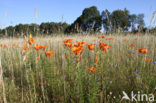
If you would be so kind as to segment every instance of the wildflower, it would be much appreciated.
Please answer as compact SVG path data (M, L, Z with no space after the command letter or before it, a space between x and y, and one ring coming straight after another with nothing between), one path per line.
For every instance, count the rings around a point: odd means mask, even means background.
M99 40L100 39L106 38L103 36L98 36Z
M136 54L136 52L132 52L132 54Z
M110 92L110 95L112 95L112 92Z
M30 38L29 36L28 41L29 45L30 45L35 41L34 37L33 39L30 33Z
M131 95L132 97L136 95L132 92Z
M66 60L68 57L69 56L65 56Z
M46 49L47 45L40 45L40 48L44 50Z
M39 60L39 56L38 57L37 55L36 60Z
M6 48L9 46L6 44L3 46Z
M123 62L125 62L125 60L123 59L120 60Z
M70 49L76 54L74 55L78 55L78 54L83 52L84 48L81 48L83 47L79 45L75 45Z
M89 44L85 45L87 46L89 50L94 50L94 48L95 44Z
M139 76L137 73L136 77L140 77Z
M134 44L129 44L129 46L133 47L134 46L136 45Z
M1 47L3 47L3 44L0 44Z
M111 37L107 37L106 40L115 40L115 38Z
M64 41L64 45L68 47L72 47L72 39L65 39Z
M74 66L76 63L74 60L73 62Z
M116 62L120 63L122 61L119 60Z
M13 46L18 46L18 44L16 43L14 43Z
M51 51L47 51L46 50L45 55L49 57L53 57L53 55L51 55L55 52Z
M98 57L96 55L96 65L98 62Z
M95 73L95 68L94 68L90 67L92 68L87 69L93 73Z
M101 41L99 45L100 46L100 50L101 49L106 52L104 53L107 53L107 50L112 46L102 43Z
M23 48L24 50L28 50L28 49L27 45L24 45Z
M154 64L156 64L156 61L154 61Z
M25 39L26 41L27 39L26 35L25 37L24 35Z
M137 69L136 71L137 75L139 72Z
M137 51L138 49L139 53L143 53L146 54L147 53L147 49L145 48L138 48Z
M149 59L145 59L145 62L149 62L151 60Z
M34 47L37 51L42 47L38 44L35 44Z
M82 47L84 46L85 42L83 42L75 41L77 42L77 46Z

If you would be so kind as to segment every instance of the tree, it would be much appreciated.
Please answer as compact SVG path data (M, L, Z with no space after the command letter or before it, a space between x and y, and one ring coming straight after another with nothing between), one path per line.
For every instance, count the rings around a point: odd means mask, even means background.
M82 13L82 15L77 18L74 22L74 23L69 26L66 30L67 33L72 33L70 32L74 33L85 32L90 32L94 31L92 32L99 31L101 28L101 18L100 13L95 6L93 6L89 8L85 8Z
M116 10L112 12L111 17L111 21L113 28L114 32L120 31L125 32L123 31L127 31L130 26L130 23L128 19L129 15L129 12L126 8L124 11L120 10Z
M134 14L130 15L129 16L129 21L131 26L131 30L132 32L136 30L137 18L138 17Z
M104 12L103 10L101 15L102 17L102 24L104 29L106 33L111 32L112 27L111 26L111 16L110 12L106 9Z
M91 6L93 7L86 8L83 10L81 15L70 25L64 22L65 23L59 22L51 22L41 23L40 25L36 24L19 24L13 27L14 26L10 26L4 29L0 29L0 33L3 35L8 34L8 36L18 36L29 35L30 33L35 36L39 34L45 35L49 35L65 33L93 33L100 32L100 31L103 25L104 30L106 33L121 32L126 32L132 30L130 31L136 32L141 31L145 31L144 26L145 25L144 20L144 14L137 14L139 15L134 14L130 14L130 13L127 9L121 10L114 10L113 12L109 12L107 9L103 11L102 12L100 16L100 13L96 7L97 6Z
M10 26L6 28L7 32L9 35L7 36L12 36L13 37L14 36L14 32L15 30L13 26Z
M32 35L36 35L35 36L39 34L39 25L32 23L34 24L30 24L29 27L29 35L31 32Z
M137 16L137 20L138 28L139 32L142 30L145 24L144 21L144 14L138 14Z

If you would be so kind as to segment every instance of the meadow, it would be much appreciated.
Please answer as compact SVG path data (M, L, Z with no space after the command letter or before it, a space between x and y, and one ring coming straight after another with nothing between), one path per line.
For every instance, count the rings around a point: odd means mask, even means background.
M30 35L31 36L20 38L1 38L0 43L0 103L120 103L122 96L122 91L124 91L130 95L131 91L145 93L149 94L152 93L156 95L156 36L148 34L144 35L140 34L134 35L130 34L124 35L110 35L100 34L98 35L83 35L61 36L34 37ZM128 101L122 101L122 103L128 103Z

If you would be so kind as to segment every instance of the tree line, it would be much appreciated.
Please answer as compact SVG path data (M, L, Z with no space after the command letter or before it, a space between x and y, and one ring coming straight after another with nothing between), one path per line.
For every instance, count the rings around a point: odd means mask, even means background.
M42 35L42 34L46 35L50 35L56 33L54 34L64 33L65 29L69 26L67 23L63 23L59 22L60 23L51 22L47 22L45 23L41 23L40 25L36 24L20 24L13 27L14 26L10 26L4 29L0 30L0 31L1 36L20 36L32 34L33 35Z
M106 9L100 13L96 6L91 6L93 7L86 8L83 10L81 15L71 24L70 25L65 22L64 23L60 22L59 23L53 22L48 22L39 24L41 25L35 24L20 24L13 27L14 26L10 26L4 29L0 29L0 33L1 35L12 36L21 36L29 34L38 35L43 35L62 34L66 34L81 33L85 34L90 33L96 33L101 31L101 30L106 33L113 33L132 32L144 32L148 29L145 28L144 18L144 14L137 14L139 15L134 14L130 14L130 11L125 8L124 10L115 10L111 12Z
M84 9L81 16L76 19L70 26L68 26L65 32L70 33L76 33L87 32L91 33L100 32L103 27L104 32L109 33L125 32L129 32L129 31L133 32L138 30L139 31L143 30L144 26L145 26L144 19L144 14L137 14L139 15L134 14L130 14L130 11L125 8L124 10L114 10L113 12L109 12L107 9L103 11L102 12L101 14L95 6L92 6L92 7Z

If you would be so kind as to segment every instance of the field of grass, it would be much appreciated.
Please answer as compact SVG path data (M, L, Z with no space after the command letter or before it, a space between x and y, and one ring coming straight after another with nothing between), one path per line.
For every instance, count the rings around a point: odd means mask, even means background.
M151 35L129 35L125 36L121 35L102 35L106 37L98 37L101 35L88 36L77 35L73 36L65 36L47 37L43 37L11 38L4 38L0 40L0 103L120 103L122 96L122 91L126 91L130 95L131 91L145 93L149 94L152 93L156 95L156 37ZM91 43L93 47L88 48Z

